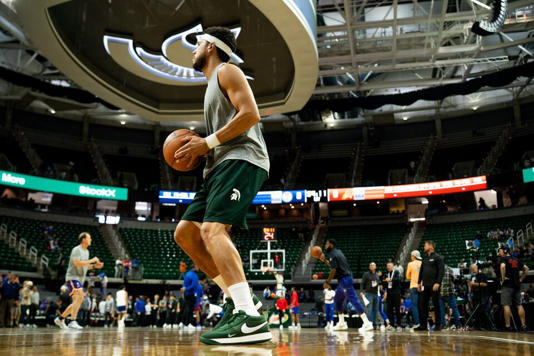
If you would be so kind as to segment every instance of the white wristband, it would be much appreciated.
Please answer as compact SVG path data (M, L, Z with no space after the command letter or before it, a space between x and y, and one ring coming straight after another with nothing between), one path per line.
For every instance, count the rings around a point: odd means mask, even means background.
M209 149L213 149L215 147L220 145L221 143L217 137L215 133L213 133L205 138L207 145Z

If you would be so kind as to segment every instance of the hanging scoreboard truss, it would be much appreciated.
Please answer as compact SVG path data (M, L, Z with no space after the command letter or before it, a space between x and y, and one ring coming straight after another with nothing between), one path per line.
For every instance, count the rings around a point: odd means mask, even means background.
M470 30L474 33L481 36L488 36L499 32L503 25L506 18L507 8L507 0L490 0L491 8L491 17L487 20L483 20L475 22ZM479 4L479 1L471 1L474 3Z

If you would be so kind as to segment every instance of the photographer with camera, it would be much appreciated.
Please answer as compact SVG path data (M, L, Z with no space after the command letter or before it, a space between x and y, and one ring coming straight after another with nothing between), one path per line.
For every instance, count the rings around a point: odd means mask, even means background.
M470 291L471 298L475 312L474 311L476 329L484 330L483 325L488 325L491 331L497 331L491 312L490 294L488 288L488 277L479 270L479 266L473 263L470 267L472 273L468 284Z
M510 321L511 313L511 305L516 305L518 314L520 318L521 324L520 331L527 331L525 312L521 302L521 295L520 286L527 275L529 268L520 261L516 257L510 256L510 252L509 247L505 245L500 245L498 252L501 258L500 267L500 274L502 290L501 291L501 303L504 309L505 329L507 331L511 331ZM520 276L520 271L522 272Z

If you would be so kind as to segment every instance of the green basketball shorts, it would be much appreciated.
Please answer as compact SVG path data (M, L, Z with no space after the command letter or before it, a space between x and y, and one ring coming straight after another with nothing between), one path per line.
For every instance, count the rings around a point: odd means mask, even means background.
M209 174L201 188L196 194L194 199L188 207L181 220L197 222L215 222L230 225L247 229L246 216L248 209L256 195L267 178L268 174L265 170L246 161L240 160L226 160L220 164Z

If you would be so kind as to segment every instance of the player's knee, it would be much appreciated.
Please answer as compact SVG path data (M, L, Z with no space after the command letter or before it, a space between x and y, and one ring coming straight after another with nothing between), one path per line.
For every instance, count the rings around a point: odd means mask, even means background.
M174 239L176 243L180 246L184 246L190 239L191 237L188 238L188 235L186 229L182 226L178 225L174 232Z
M205 244L209 244L215 238L219 235L224 234L225 229L224 225L215 223L203 223L201 228L200 231L201 237Z

